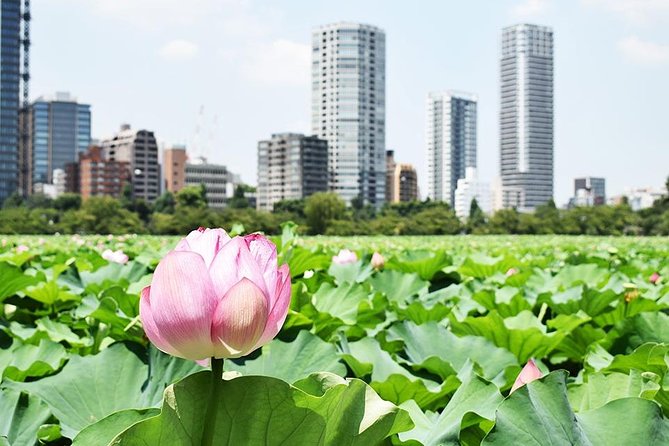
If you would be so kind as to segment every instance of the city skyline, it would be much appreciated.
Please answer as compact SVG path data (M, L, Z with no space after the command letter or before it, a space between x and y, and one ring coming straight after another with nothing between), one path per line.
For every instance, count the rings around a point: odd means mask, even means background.
M150 15L154 1L73 1L33 4L32 91L37 95L66 89L93 107L93 136L100 138L112 133L121 121L154 130L162 142L187 144L192 154L208 143L216 148L205 154L214 162L224 163L252 184L255 177L255 163L246 156L266 134L282 131L309 132L309 40L313 28L342 19L369 23L384 29L388 38L387 149L394 149L398 158L417 166L422 192L427 178L423 131L425 94L432 89L463 89L479 95L479 178L488 181L498 173L498 55L502 27L521 21L553 26L556 33L556 77L555 188L557 204L565 203L571 194L571 178L584 175L605 176L612 196L629 187L662 185L667 171L666 139L661 135L662 104L669 99L659 79L666 66L662 36L658 30L667 20L666 11L643 6L632 16L593 0L566 2L501 2L492 6L484 17L475 11L482 5L429 4L419 11L380 7L377 1L354 6L350 1L320 9L301 2L287 2L279 11L248 2L225 1L221 8L206 0L197 3L221 23L219 30L227 39L206 39L213 36L201 31L209 18L194 10L178 13L177 2L164 1L162 10ZM132 69L100 73L96 61L124 55ZM462 18L448 27L437 26L436 16L447 13ZM198 111L203 104L207 114L203 132L195 139ZM78 32L56 32L53 23L67 23ZM86 53L86 63L68 64L69 57ZM105 28L122 30L115 39L103 38ZM134 95L131 108L120 104ZM131 44L145 51L124 51ZM277 70L263 69L269 60ZM424 56L439 53L439 61ZM95 51L82 39L95 42ZM40 23L40 17L49 17L49 21Z

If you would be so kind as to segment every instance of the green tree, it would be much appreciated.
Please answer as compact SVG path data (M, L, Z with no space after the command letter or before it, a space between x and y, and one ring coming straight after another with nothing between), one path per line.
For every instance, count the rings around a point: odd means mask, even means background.
M244 185L238 185L235 189L233 196L228 202L228 207L235 209L240 209L249 208L250 204L248 200L245 195L247 190Z
M173 193L169 191L165 191L160 197L158 197L154 204L154 211L160 213L165 213L170 214L174 213L176 202L175 198Z
M488 227L490 233L497 234L517 234L519 229L519 212L515 209L503 209L496 211L490 219Z
M206 192L203 184L198 186L186 186L176 193L176 207L181 208L185 207L192 208L198 208L202 209L207 207Z
M468 233L474 233L481 232L484 227L486 223L486 217L484 213L480 207L475 197L470 204L469 216L467 222L466 228Z
M346 208L344 201L335 193L327 192L319 192L307 197L305 204L305 214L310 234L324 234L328 227L330 221L340 218L344 215Z
M4 209L20 207L24 204L24 200L20 193L18 192L14 192L5 199L3 203L3 207Z
M408 218L408 223L404 229L403 234L412 235L440 235L457 234L462 231L462 225L452 209L444 203L439 203L438 205L430 207Z
M24 205L30 209L41 208L53 208L53 199L46 195L42 193L31 194L24 202Z
M61 211L65 211L74 209L78 209L81 207L82 201L81 195L74 193L64 193L57 197L53 202L53 207Z

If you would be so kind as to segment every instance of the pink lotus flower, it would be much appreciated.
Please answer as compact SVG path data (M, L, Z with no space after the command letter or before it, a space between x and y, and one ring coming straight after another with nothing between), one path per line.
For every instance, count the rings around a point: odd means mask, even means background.
M522 386L540 378L543 376L542 372L538 369L534 361L530 359L520 372L511 389L510 394Z
M384 257L379 253L378 252L374 252L371 259L371 264L374 269L380 269L384 267L385 261Z
M243 356L264 345L277 335L286 318L290 299L290 275L287 263L278 268L276 246L261 234L230 238L223 229L200 229L192 232L161 260L156 269L151 284L142 291L140 302L140 316L147 336L159 349L174 356L192 360L201 360L211 358L233 358Z
M518 274L519 271L515 268L512 267L507 270L506 275L508 277L512 276L516 274Z
M332 262L336 264L342 265L357 262L358 258L355 252L351 251L347 249L341 249L338 254L332 257Z
M650 277L649 279L650 283L654 284L654 285L656 284L660 281L661 277L658 272L654 272Z
M19 254L29 250L29 247L25 245L18 245L16 248L16 252L19 253Z
M116 263L123 264L127 263L129 259L128 257L122 250L112 251L109 249L103 250L102 257L107 261Z

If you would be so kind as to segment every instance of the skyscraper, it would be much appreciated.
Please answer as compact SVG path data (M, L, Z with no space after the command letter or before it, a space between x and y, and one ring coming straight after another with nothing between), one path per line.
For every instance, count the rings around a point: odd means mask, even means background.
M163 174L165 185L165 190L170 192L175 193L182 189L185 185L185 169L188 158L185 146L174 146L170 148L163 150Z
M312 32L312 132L320 138L327 140L329 149L329 187L348 202L358 198L379 208L384 203L385 194L385 33L377 27L358 23L341 22L319 27Z
M0 72L0 202L17 190L18 180L18 159L19 155L18 144L19 136L18 121L20 101L21 56L21 0L3 0L0 5L0 57L1 61Z
M444 201L453 207L458 179L464 178L468 167L477 167L477 97L472 94L452 91L428 93L427 102L427 115L426 136L428 159L428 197L433 200Z
M103 156L104 160L126 162L130 164L132 191L133 197L143 199L151 203L161 194L161 170L158 161L158 147L154 132L146 130L132 130L129 125L123 124L119 132L111 138L102 141Z
M258 174L257 209L272 211L275 203L282 200L292 200L301 199L318 192L325 192L328 187L327 169L328 165L328 148L327 141L313 136L291 133L272 134L271 139L258 142Z
M553 31L549 27L525 24L503 28L500 60L501 76L500 139L500 148L502 191L504 207L516 207L520 210L531 210L553 198L553 44Z
M78 103L69 93L58 92L54 97L40 97L29 106L27 114L23 113L20 119L28 119L28 137L21 141L22 161L22 186L25 194L32 194L36 184L51 184L54 169L64 169L68 163L77 162L79 154L84 153L89 147L91 140L91 118L90 105Z

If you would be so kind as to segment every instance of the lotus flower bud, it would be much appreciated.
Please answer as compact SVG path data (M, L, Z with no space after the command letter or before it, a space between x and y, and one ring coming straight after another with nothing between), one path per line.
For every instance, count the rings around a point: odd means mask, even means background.
M107 261L116 263L123 264L127 263L129 259L128 257L122 250L112 251L109 249L103 250L102 257Z
M384 267L385 261L384 257L379 253L378 252L374 252L371 259L371 264L374 269L380 269Z
M540 378L543 376L542 372L538 369L534 361L530 359L520 372L511 389L510 393L512 393L516 390L522 386Z
M19 254L29 250L29 247L25 245L18 245L16 248L16 252L19 253Z
M158 263L150 286L143 289L140 301L140 315L146 334L153 344L166 353L190 360L201 360L209 358L233 358L246 355L273 339L278 333L287 315L291 291L288 265L277 266L276 246L261 234L230 238L223 229L200 229L192 232Z
M512 267L507 270L506 275L508 277L512 276L516 274L518 274L519 271L515 268Z
M332 257L332 262L336 264L342 265L357 262L358 258L355 252L351 251L347 249L341 249L337 255Z
M660 281L661 277L658 272L654 272L650 277L649 279L650 283L654 284L654 285L656 284Z

